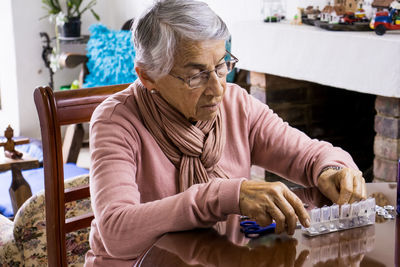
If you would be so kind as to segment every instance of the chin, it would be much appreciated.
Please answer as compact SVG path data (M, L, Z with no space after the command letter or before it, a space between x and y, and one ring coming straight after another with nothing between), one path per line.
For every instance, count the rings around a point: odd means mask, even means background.
M214 118L216 116L217 112L216 112L209 114L205 114L201 116L199 116L194 120L199 121L203 121L210 120Z

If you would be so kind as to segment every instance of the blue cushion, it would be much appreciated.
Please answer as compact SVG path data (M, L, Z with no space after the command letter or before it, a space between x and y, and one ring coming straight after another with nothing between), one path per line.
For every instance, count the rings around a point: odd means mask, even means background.
M0 213L7 217L13 216L13 212L10 198L9 193L9 188L11 184L12 177L11 170L6 172L0 172ZM31 188L32 194L34 194L44 189L44 173L43 168L34 169L22 171L22 175L29 184ZM89 170L82 168L78 167L72 163L68 163L64 165L64 173L65 179L71 178L80 175L89 173Z
M117 84L130 83L137 79L137 76L134 69L134 61L135 53L133 45L131 32L126 30L111 30L101 24L95 24L89 27L91 35L87 45L87 54L88 60L87 65L89 72L82 87L91 87Z

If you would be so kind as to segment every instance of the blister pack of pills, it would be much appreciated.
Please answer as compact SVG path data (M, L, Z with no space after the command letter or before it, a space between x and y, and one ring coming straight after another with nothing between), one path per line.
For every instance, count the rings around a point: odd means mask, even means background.
M394 211L394 206L388 205L383 206L385 207L381 207L377 205L376 207L376 211L377 215L383 217L385 219L393 219L395 218Z
M319 235L363 226L370 225L375 223L375 212L376 214L375 198L368 198L368 199L350 204L345 204L340 206L336 204L329 206L325 206L321 208L315 208L310 211L310 227L306 228L302 227L304 234L311 236Z

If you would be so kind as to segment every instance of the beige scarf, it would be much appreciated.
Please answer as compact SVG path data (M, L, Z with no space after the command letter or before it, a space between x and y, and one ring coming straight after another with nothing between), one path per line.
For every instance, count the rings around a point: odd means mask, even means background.
M228 178L224 171L217 164L220 159L225 143L225 133L220 110L213 119L206 121L198 121L194 126L179 112L170 105L156 92L151 92L144 87L140 83L136 83L135 98L145 125L155 139L163 152L179 171L179 191L182 192L194 184L208 182L209 178Z

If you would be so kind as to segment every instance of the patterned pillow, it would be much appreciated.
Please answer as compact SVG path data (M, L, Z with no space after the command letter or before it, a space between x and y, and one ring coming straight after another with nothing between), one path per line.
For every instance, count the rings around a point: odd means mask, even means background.
M88 60L87 65L89 72L84 81L83 87L91 87L118 84L133 82L137 77L134 68L134 61L135 53L133 45L132 36L131 32L126 30L111 30L101 24L95 24L89 27L91 35L87 47L87 54Z
M45 219L45 199L44 192L42 191L33 196L24 203L17 213L14 222L14 235L17 246L22 253L25 266L47 266L46 222ZM70 266L83 266L85 254L89 249L89 237L90 227L69 233L66 236L67 261ZM81 215L91 211L91 206L90 199L85 199L67 203L65 207L66 218L68 218ZM89 183L89 175L83 175L65 180L65 188L75 187Z
M0 215L0 266L23 266L22 261L23 263L22 252L18 248L15 241L13 234L13 222L4 216Z

